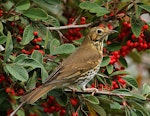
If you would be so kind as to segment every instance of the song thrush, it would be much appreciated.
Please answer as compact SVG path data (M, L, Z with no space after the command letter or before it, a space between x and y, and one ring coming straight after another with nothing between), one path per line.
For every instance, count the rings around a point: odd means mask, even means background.
M95 27L93 27L95 28L90 29L89 33L88 33L80 47L73 53L60 64L56 69L39 88L37 88L29 93L25 95L21 98L21 101L30 104L34 103L36 101L51 90L55 88L69 87L77 84L77 85L81 86L82 90L85 91L86 89L86 85L97 73L100 67L101 62L103 57L103 42L105 38L107 38L108 35L116 31L112 30L107 29L109 28Z

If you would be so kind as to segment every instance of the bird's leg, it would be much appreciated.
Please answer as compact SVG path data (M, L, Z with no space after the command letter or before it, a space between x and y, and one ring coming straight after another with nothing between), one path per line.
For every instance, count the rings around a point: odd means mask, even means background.
M82 86L82 91L87 92L92 92L92 96L94 96L94 93L100 91L96 88L87 88L84 86Z

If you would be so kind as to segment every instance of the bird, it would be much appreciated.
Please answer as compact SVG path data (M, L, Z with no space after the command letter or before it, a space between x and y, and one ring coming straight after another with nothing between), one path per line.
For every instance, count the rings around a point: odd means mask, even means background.
M29 104L32 104L42 97L44 95L50 91L55 88L60 88L71 87L75 85L80 86L82 91L83 91L89 90L86 86L89 81L91 81L98 72L100 68L100 65L102 61L103 57L103 43L105 39L107 39L108 36L113 33L117 31L113 30L111 30L107 27L102 27L98 26L96 27L92 27L86 36L79 48L64 60L63 60L57 68L52 72L41 86L22 96L21 101L22 102Z

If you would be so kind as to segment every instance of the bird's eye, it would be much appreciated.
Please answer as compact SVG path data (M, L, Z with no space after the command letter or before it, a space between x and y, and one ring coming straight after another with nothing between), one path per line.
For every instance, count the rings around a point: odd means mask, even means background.
M102 30L101 29L97 29L97 33L100 34L102 33Z

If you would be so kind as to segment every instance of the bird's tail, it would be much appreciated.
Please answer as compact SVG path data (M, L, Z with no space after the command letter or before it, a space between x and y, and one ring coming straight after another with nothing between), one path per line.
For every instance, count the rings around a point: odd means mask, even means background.
M25 95L21 98L21 102L25 102L29 104L33 104L35 102L40 98L51 90L56 86L52 85L49 85L45 86L44 85L40 86L39 88L37 88L29 93Z

